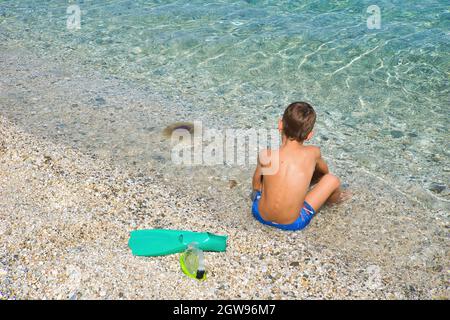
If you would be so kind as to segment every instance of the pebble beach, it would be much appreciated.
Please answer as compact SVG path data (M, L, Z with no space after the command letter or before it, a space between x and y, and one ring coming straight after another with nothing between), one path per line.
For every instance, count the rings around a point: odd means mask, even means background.
M442 1L405 2L400 6L384 3L380 9L382 25L378 29L368 28L368 13L359 1L341 2L287 1L273 6L271 1L222 1L217 3L182 1L89 1L70 6L79 16L79 28L71 28L68 4L58 1L4 0L0 5L0 300L33 299L87 300L128 299L450 299L449 205L448 100L448 9ZM319 145L332 173L336 174L352 193L351 199L337 206L323 207L307 228L298 232L287 232L262 225L253 218L249 196L254 165L218 163L193 167L176 165L171 158L170 129L200 121L205 129L274 129L286 105L295 100L310 101L319 114L312 143ZM185 276L180 268L179 254L157 257L134 257L128 245L130 231L140 229L177 229L228 235L227 252L205 252L207 280L200 282Z
M165 184L157 175L122 169L71 148L32 136L2 117L0 124L0 293L2 299L246 299L378 298L383 299L435 299L448 298L448 225L417 207L413 217L397 215L398 204L385 202L378 208L366 208L359 203L369 201L377 194L358 195L363 199L323 210L312 225L303 232L285 232L262 226L253 220L249 210L237 210L231 207L228 212L217 212L202 195L173 188ZM199 282L182 275L177 255L149 258L132 256L127 244L130 230L146 228L164 228L211 232L229 235L226 253L206 253L207 281ZM438 225L440 232L431 232L430 224ZM424 243L428 249L420 249Z

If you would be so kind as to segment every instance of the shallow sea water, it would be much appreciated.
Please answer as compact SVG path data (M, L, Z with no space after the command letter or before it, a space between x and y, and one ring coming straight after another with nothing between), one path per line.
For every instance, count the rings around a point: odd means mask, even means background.
M381 10L381 29L369 29L367 25L369 1L114 1L76 1L81 11L81 30L67 30L67 3L63 1L0 0L0 47L5 52L17 49L35 54L48 61L50 73L52 60L67 66L66 74L52 74L62 81L53 88L43 88L39 92L50 97L46 104L29 96L8 95L1 98L0 112L35 131L58 137L74 145L132 166L150 166L163 173L167 180L189 184L207 190L214 179L220 182L215 190L234 178L241 186L249 182L250 167L222 166L195 168L179 168L170 163L170 147L160 134L164 127L175 121L201 120L205 128L274 128L287 103L297 100L307 100L317 109L318 117L314 142L322 147L326 156L345 181L357 171L385 183L399 193L437 208L447 208L450 200L448 139L450 46L450 12L446 1L376 1ZM77 83L75 75L87 73L96 71L90 83L84 75Z

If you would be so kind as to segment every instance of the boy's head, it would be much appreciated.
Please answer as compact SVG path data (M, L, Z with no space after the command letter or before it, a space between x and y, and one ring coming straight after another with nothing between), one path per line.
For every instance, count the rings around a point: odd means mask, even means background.
M279 128L288 139L297 141L302 142L312 137L312 130L314 126L316 118L316 114L312 106L305 102L294 102L287 107L279 124Z

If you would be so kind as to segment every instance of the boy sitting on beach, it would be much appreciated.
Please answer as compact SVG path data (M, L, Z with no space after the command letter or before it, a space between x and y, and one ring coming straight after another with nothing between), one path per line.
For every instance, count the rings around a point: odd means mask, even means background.
M262 223L286 230L300 230L306 227L322 205L326 203L334 203L344 200L344 195L340 188L340 180L329 172L328 166L321 156L319 147L304 144L304 142L311 139L316 118L316 114L312 106L304 102L295 102L288 106L278 124L278 128L282 136L282 143L279 150L266 150L260 153L253 179L253 200L252 212L255 218Z

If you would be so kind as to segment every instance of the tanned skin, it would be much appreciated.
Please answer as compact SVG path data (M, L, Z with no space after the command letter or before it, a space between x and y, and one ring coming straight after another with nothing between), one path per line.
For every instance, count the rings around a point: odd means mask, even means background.
M278 128L282 136L282 144L278 150L265 150L261 152L253 178L253 190L260 190L262 194L259 204L259 212L264 220L282 224L289 224L294 222L299 216L305 200L313 207L316 212L326 203L337 203L346 199L350 195L341 191L339 178L331 174L326 163L321 155L320 148L312 145L304 145L304 143L289 139L283 134L283 124L280 119ZM271 165L270 161L261 161L261 159L275 159L274 152L278 152L279 167L275 174L263 175L265 167ZM305 141L312 138L314 132L310 132Z

